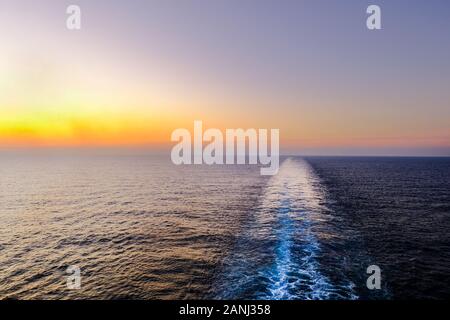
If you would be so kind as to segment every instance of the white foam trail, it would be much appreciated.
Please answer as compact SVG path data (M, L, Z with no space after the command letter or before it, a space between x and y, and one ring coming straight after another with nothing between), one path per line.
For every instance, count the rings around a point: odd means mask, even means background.
M339 269L339 252L324 252L322 245L327 242L334 243L335 239L342 236L333 226L334 215L326 208L326 193L313 169L304 159L288 158L282 164L277 175L270 178L261 199L261 203L249 218L248 222L243 228L233 252L225 262L225 269L216 286L217 298L234 299L310 299L356 299L353 289L354 285L348 279L329 279L328 275ZM324 257L332 261L333 266L320 265Z
M286 159L283 163L277 176L273 177L269 182L259 216L263 219L268 219L263 217L272 216L275 220L273 225L277 240L274 263L270 270L263 271L269 279L268 291L259 298L265 299L329 299L335 290L329 279L322 273L318 258L321 253L320 238L326 234L321 233L320 227L324 225L329 217L326 213L324 192L319 180L308 163L303 160Z

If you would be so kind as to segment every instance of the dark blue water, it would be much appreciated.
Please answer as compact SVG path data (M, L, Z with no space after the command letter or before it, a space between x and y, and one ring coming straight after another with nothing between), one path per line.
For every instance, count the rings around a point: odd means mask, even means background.
M308 160L328 191L334 214L341 216L351 230L357 230L362 240L362 248L373 263L379 265L382 270L384 285L391 298L402 299L450 298L450 158L309 158ZM369 298L373 295L360 287L361 296Z

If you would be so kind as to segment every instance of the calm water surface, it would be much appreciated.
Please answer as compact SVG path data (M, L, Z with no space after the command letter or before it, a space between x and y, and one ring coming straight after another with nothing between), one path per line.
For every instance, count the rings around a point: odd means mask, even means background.
M109 299L230 298L259 299L328 299L449 298L450 291L445 284L450 277L450 158L283 158L278 176L263 177L256 166L173 166L166 157L143 155L25 155L5 153L0 157L0 298L53 299L88 298ZM379 264L383 273L383 289L375 292L367 289L365 269L371 264ZM80 266L82 273L82 289L69 291L66 286L66 268L70 265Z

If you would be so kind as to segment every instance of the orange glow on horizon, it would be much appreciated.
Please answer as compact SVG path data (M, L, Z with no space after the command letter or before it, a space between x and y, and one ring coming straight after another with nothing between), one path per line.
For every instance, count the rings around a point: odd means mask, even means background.
M54 147L127 146L145 146L157 148L171 146L170 136L172 131L178 128L185 128L192 131L194 117L175 117L170 115L140 116L136 113L124 114L113 114L95 115L97 116L50 115L11 117L1 117L0 122L0 147ZM448 135L423 137L425 136L383 137L365 136L353 137L342 133L338 135L319 135L314 131L291 131L280 129L280 140L281 146L288 149L315 148L357 147L366 148L399 147L448 147L450 144ZM216 120L204 121L205 125L204 130L213 127L217 127L221 130L228 128L259 128L255 126L246 126L241 123L237 124L223 125L228 119L223 119L220 123Z

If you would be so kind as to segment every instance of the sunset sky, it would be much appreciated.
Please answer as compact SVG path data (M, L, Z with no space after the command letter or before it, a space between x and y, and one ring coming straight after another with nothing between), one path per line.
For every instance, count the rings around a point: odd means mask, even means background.
M364 1L358 0L324 1L188 0L134 1L88 0L55 1L49 0L0 0L0 147L93 146L146 146L157 148L171 145L170 133L181 126L192 130L193 120L202 120L206 127L229 128L280 128L281 150L286 153L313 154L450 155L450 2L446 0L418 1ZM80 5L82 12L82 29L76 32L66 29L66 7L71 4ZM366 9L369 4L379 4L382 10L382 30L371 31L366 28Z

